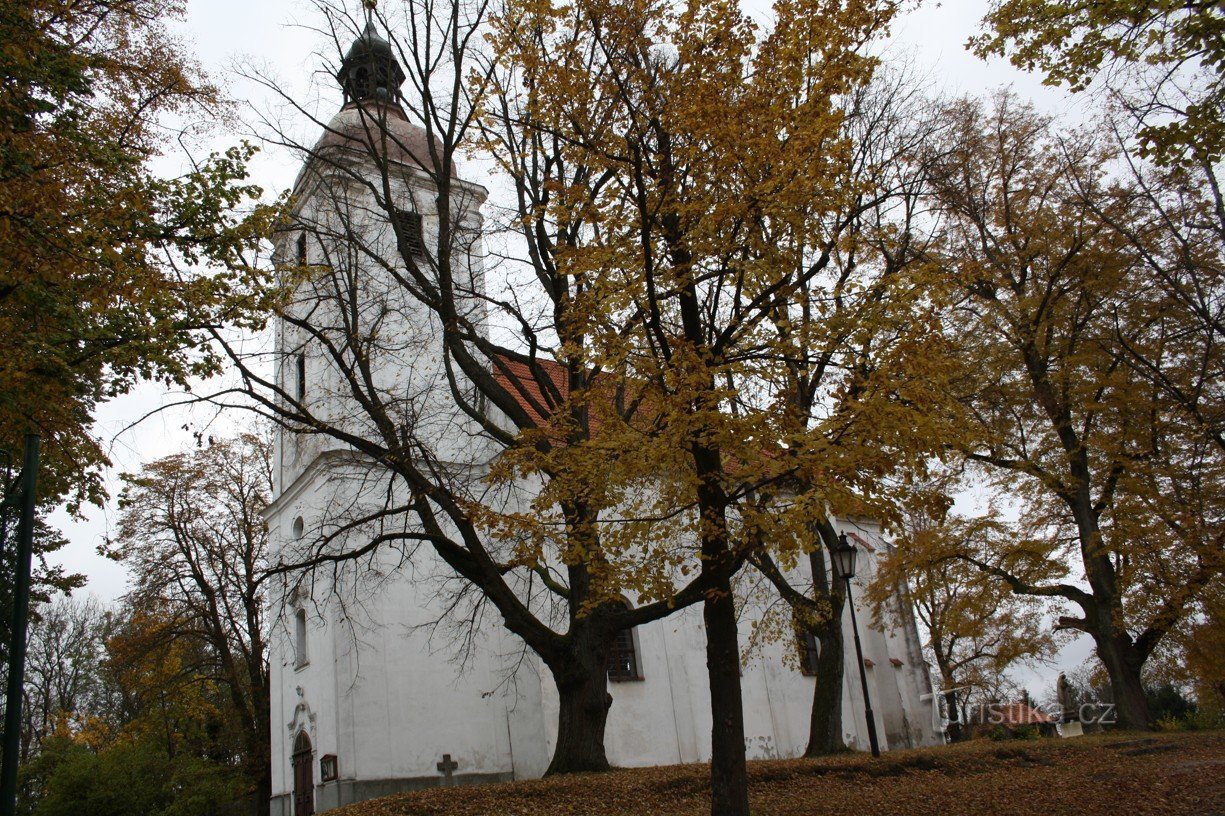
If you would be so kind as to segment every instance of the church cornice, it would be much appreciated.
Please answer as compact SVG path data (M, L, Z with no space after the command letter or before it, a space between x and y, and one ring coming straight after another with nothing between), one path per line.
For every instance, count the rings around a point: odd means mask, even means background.
M318 472L334 464L339 464L346 461L350 464L360 464L368 468L372 467L375 463L370 457L357 451L341 449L328 449L317 454L276 498L261 510L261 517L268 523L289 505L296 501L313 481Z
M296 501L312 483L320 471L339 465L354 465L370 470L380 467L385 467L366 454L349 449L337 449L333 448L319 452L277 497L260 511L261 517L268 523ZM478 476L488 471L491 462L467 463L454 463L438 462L442 468L458 475L462 473L471 476Z

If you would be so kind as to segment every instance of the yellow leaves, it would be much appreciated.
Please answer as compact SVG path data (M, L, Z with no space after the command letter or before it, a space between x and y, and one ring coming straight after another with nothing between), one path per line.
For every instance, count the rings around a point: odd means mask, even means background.
M262 209L248 223L235 211L261 194L246 178L244 164L252 150L241 147L211 158L182 179L157 178L146 167L169 132L159 126L159 117L198 104L214 109L222 103L169 35L164 21L182 10L182 4L139 1L104 5L36 2L12 7L0 23L1 62L7 80L0 93L0 224L0 380L0 448L34 427L47 437L44 487L48 498L69 494L74 502L99 497L105 455L89 434L90 415L99 401L124 392L142 377L182 383L192 376L215 372L218 361L206 352L202 328L242 314L253 298L255 276L183 269L201 263L231 263L261 237L269 219Z
M877 760L855 752L814 760L773 760L748 763L751 812L772 816L861 816L864 812L888 816L933 816L971 812L1004 816L1025 816L1037 812L1063 816L1096 816L1136 810L1139 802L1145 816L1211 812L1220 806L1220 789L1203 783L1202 768L1222 761L1225 751L1221 738L1213 733L1156 736L1155 750L1135 750L1134 741L1104 735L1072 740L1038 740L1016 749L988 740L916 750L890 751ZM510 816L536 816L543 812L560 816L696 816L710 812L708 769L704 764L627 769L490 785L426 790L380 798L341 808L337 816L484 816L493 812Z

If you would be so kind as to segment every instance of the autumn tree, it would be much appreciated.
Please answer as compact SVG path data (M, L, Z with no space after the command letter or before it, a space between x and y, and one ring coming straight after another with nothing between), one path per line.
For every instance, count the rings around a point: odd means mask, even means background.
M990 538L1010 533L987 520L947 516L938 520L918 510L905 513L897 546L881 564L876 585L871 590L875 602L880 603L896 582L904 583L928 639L925 644L939 672L952 740L962 737L961 726L968 722L967 711L972 702L993 703L1002 699L997 692L1008 684L1006 673L1010 668L1052 655L1055 644L1041 599L1014 594L1007 585L993 579L959 556L967 550L962 543L969 537Z
M785 527L800 507L809 529L772 529L769 538L799 537L803 587L763 549L750 558L793 609L796 626L820 644L807 756L842 750L841 699L843 669L842 614L846 596L838 576L829 573L826 554L839 545L833 516L869 516L890 524L897 521L902 500L954 433L942 380L947 368L923 261L930 230L923 216L924 167L912 157L939 128L935 117L913 114L928 102L911 71L889 67L845 96L843 132L850 154L841 183L854 194L818 221L805 251L815 276L801 282L787 304L771 317L781 363L771 386L787 434L803 442L796 472L787 479L787 490L774 492L773 508L758 502L754 510L778 517ZM784 457L798 449L789 442Z
M174 119L208 122L222 114L219 95L167 30L166 21L182 13L182 4L131 0L80 3L49 0L5 3L0 18L0 40L14 45L0 56L5 81L0 92L0 232L0 446L15 452L24 432L43 436L40 494L49 507L65 497L75 504L100 500L105 452L89 430L94 407L147 379L183 384L190 377L216 371L217 361L200 342L207 327L244 313L247 281L220 267L240 268L232 262L258 232L240 211L261 193L246 181L245 163L253 150L245 146L206 159L180 178L158 178L148 164L170 144Z
M1214 164L1163 166L1144 161L1116 128L1114 135L1120 159L1120 183L1103 196L1087 185L1082 198L1085 207L1128 247L1147 286L1123 303L1113 304L1115 329L1110 348L1115 357L1158 394L1171 417L1169 424L1149 423L1154 450L1174 445L1182 449L1178 456L1163 455L1171 462L1196 463L1180 475L1166 470L1160 491L1181 490L1183 507L1193 511L1172 524L1179 535L1212 536L1211 527L1220 517L1222 495L1215 493L1213 471L1219 467L1225 447L1225 391L1220 387L1225 369L1225 209ZM1172 437L1161 428L1180 429L1182 425L1194 430Z
M793 554L814 549L811 524L824 520L836 475L808 492L809 479L822 467L835 471L823 432L806 421L780 422L789 393L779 390L793 339L784 326L818 305L832 256L843 236L836 221L856 218L871 204L846 200L861 192L845 173L855 147L841 130L844 112L837 101L867 81L874 63L860 49L887 23L893 7L869 4L838 8L779 3L770 26L760 31L735 8L717 4L674 9L641 3L613 12L601 4L526 8L501 24L515 63L521 66L528 121L543 140L561 141L560 155L613 182L597 197L576 185L552 206L555 213L583 206L600 213L591 243L558 256L573 274L600 273L626 300L617 311L633 318L627 332L596 332L593 353L601 364L645 385L660 412L651 434L664 486L641 515L650 517L690 509L692 517L676 516L700 555L700 570L714 582L704 601L709 675L714 713L712 784L714 813L746 812L736 621L729 577L739 559L768 545ZM806 486L804 501L791 502L785 522L770 510L788 477ZM833 387L817 376L813 390Z
M1225 609L1220 597L1209 599L1204 618L1193 625L1185 637L1185 676L1192 686L1201 707L1219 712L1225 709L1225 618Z
M244 405L274 419L284 461L306 461L330 449L352 449L361 455L347 481L364 486L356 494L337 498L296 544L283 548L273 568L286 594L324 578L332 589L348 586L371 592L366 564L377 558L397 570L440 565L455 582L444 579L445 626L478 621L490 606L552 673L560 698L559 732L549 773L608 769L602 736L611 699L607 689L608 652L615 632L665 616L700 599L707 579L669 573L669 562L643 565L640 532L629 532L612 548L602 545L599 517L658 464L638 436L593 440L593 427L621 430L640 402L624 389L581 356L563 354L557 336L580 344L583 324L567 316L586 283L557 268L551 250L540 256L535 289L515 291L509 279L485 290L478 187L456 178L458 155L481 135L478 122L494 65L481 62L478 33L487 9L453 16L448 5L381 7L367 20L347 19L341 7L320 3L320 11L344 56L338 70L347 102L336 122L316 121L326 135L317 145L302 145L283 131L276 136L305 159L298 199L278 243L284 297L277 306L278 338L269 377L266 356L249 352L222 331L215 336L244 377ZM495 336L486 316L495 310L510 316L509 329ZM426 39L422 26L446 25L449 37ZM378 77L385 97L360 78ZM470 74L479 94L454 79ZM668 521L638 527L656 534ZM636 596L632 609L621 596L626 589ZM471 628L456 641L470 644Z
M1168 4L1130 0L1060 2L1052 1L996 0L983 21L990 28L970 42L980 55L1007 55L1016 67L1044 72L1048 82L1080 91L1098 84L1112 91L1116 102L1134 118L1143 150L1162 164L1212 164L1225 155L1225 130L1221 117L1225 94L1221 78L1225 57L1221 12L1214 3Z
M26 761L38 752L43 742L57 732L83 727L93 717L106 716L109 696L102 666L110 624L109 612L95 599L61 596L42 606L32 628L27 654L23 709L22 759Z
M265 610L267 598L260 584L266 576L267 532L260 513L273 491L271 443L251 433L232 438L208 440L203 447L150 462L138 474L125 474L117 528L109 552L131 570L133 586L125 600L133 616L131 632L118 639L129 659L111 658L116 665L158 667L157 681L130 682L127 687L143 688L161 701L189 696L202 685L210 689L208 697L222 697L221 718L234 723L236 740L241 746L244 769L253 788L251 798L259 812L266 812L271 798L269 680ZM143 670L132 669L131 677L144 677Z
M22 767L23 793L22 812L52 816L82 812L118 816L159 816L166 813L255 812L255 802L243 801L251 783L243 777L242 748L231 725L234 717L228 698L201 657L202 644L164 637L168 620L121 607L105 630L105 645L87 681L101 689L100 706L59 718L40 746L40 752Z
M1118 357L1116 339L1144 328L1120 321L1151 284L1131 244L1085 201L1093 200L1123 218L1127 205L1106 174L1111 144L1091 131L1063 135L1033 110L1002 93L990 107L966 101L949 111L954 124L934 166L933 195L946 222L942 260L959 295L949 315L965 360L975 361L958 394L967 407L966 455L1009 492L1021 515L1009 534L986 546L968 545L962 557L1020 594L1066 602L1075 613L1059 616L1058 627L1088 633L1107 672L1122 726L1145 727L1150 723L1141 680L1143 666L1163 639L1195 609L1197 599L1219 574L1219 535L1204 536L1200 523L1216 517L1212 488L1204 491L1220 461L1200 458L1204 449L1199 430L1171 420L1163 393ZM1192 491L1208 505L1182 507L1179 489ZM1194 520L1195 535L1180 536L1175 527Z
M845 153L835 95L867 79L873 63L856 50L889 19L888 5L822 11L782 4L768 33L723 5L681 11L636 6L626 19L596 7L507 9L497 17L495 60L473 46L484 6L458 13L429 5L404 11L382 8L348 55L374 55L384 97L357 85L345 86L351 119L340 139L301 148L308 161L304 181L321 203L295 210L280 252L286 281L279 376L272 378L230 344L256 405L293 433L336 440L385 467L393 489L376 511L326 521L301 556L277 566L289 570L366 557L380 547L427 545L489 603L554 673L563 704L552 771L605 768L602 733L607 710L603 656L613 633L702 599L710 616L709 661L720 706L716 730L716 809L743 812L744 751L730 576L761 535L743 534L745 485L770 484L791 466L764 451L782 438L766 400L746 400L738 413L729 410L725 373L757 390L751 368L776 366L778 354L753 353L755 342L770 342L769 320L811 275L800 233L844 195L836 181ZM479 134L515 183L508 224L523 238L523 277L492 291L465 262L475 234L474 191L453 177L457 152ZM335 381L314 377L309 397L298 390L290 362L300 349ZM441 417L453 428L473 423L464 458L438 446ZM513 512L504 491L536 479L529 512ZM385 380L387 370L426 372L434 359L433 387ZM327 6L338 45L363 26ZM421 334L405 333L397 322L412 309ZM420 33L427 19L449 30L441 40ZM384 245L368 239L370 223L388 224ZM640 604L629 610L614 594L632 589ZM428 200L404 194L410 182L428 189ZM415 235L413 212L429 219L424 236ZM358 529L369 544L341 547ZM509 315L492 333L487 315ZM441 396L448 402L432 414L425 406Z

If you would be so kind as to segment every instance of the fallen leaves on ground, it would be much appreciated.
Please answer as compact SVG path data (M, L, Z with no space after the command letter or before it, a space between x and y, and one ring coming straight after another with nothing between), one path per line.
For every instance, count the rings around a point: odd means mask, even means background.
M754 816L864 816L926 816L1051 814L1055 816L1168 816L1172 814L1225 814L1225 735L1217 732L1167 735L1097 735L1078 739L999 742L981 741L937 748L890 752L877 761L858 753L813 760L758 761L750 763L751 809ZM337 816L554 816L705 816L709 811L708 766L698 764L635 769L490 785L431 789L376 799L332 811Z

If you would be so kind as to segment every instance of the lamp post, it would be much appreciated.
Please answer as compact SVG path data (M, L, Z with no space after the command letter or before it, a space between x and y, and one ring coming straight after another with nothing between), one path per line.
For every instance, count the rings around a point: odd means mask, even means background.
M851 591L851 582L854 572L857 551L856 547L849 542L845 533L840 533L838 541L838 546L831 551L831 558L835 571L845 580L847 601L849 606L853 630L855 647L864 700L870 746L873 757L880 757L880 752L873 710L872 710L864 660Z

